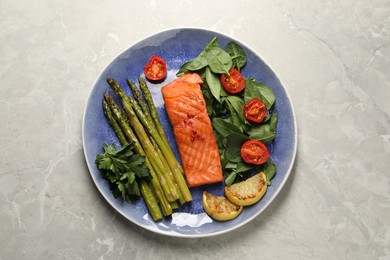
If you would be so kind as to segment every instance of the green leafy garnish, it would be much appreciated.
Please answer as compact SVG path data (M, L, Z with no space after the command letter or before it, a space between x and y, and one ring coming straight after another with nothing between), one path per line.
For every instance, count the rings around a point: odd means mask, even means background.
M239 72L246 63L247 59L246 55L244 51L239 45L234 42L229 42L227 45L227 51L232 58L233 66L234 67L236 67Z
M145 157L134 153L134 142L129 142L118 150L114 145L108 145L104 142L103 147L104 153L97 155L95 162L99 170L101 170L104 178L108 180L110 184L110 188L115 198L121 197L124 200L131 203L140 197L140 190L137 182L142 179L146 180L151 178L149 170L145 164Z
M278 113L274 112L270 118L269 120L268 120L263 124L254 127L248 131L249 137L253 140L257 140L261 141L266 144L270 143L275 138L276 134L276 128L278 117Z
M275 96L271 88L268 86L260 82L258 82L253 79L247 79L245 80L246 84L244 95L244 99L245 103L248 102L254 98L259 98L264 104L267 109L270 109L273 105L275 101Z
M222 85L220 80L216 74L212 73L211 69L208 67L206 67L205 73L206 81L208 85L210 91L215 99L219 102L220 100L220 94L222 89Z

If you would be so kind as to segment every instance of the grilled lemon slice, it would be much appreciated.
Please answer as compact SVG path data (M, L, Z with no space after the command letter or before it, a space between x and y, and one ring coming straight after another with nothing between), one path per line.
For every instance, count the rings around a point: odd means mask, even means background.
M229 201L226 197L217 196L209 193L205 190L202 197L203 207L207 214L214 219L220 221L225 221L230 220L235 218L241 213L243 208L242 206L238 206Z
M233 184L229 186L225 186L225 196L233 203L240 206L246 206L254 204L260 200L264 195L267 189L266 175L262 172L261 172L241 182Z

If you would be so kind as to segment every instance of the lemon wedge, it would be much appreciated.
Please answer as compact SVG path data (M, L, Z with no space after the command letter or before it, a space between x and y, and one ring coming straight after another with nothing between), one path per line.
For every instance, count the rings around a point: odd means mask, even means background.
M266 177L264 173L261 172L243 181L233 184L229 186L225 186L225 196L233 203L240 206L246 206L254 204L260 200L264 195L266 193L267 187Z
M241 213L243 208L242 206L238 206L229 201L226 197L217 196L209 193L205 190L202 197L203 207L206 213L212 218L219 221L225 221L230 220L235 218Z

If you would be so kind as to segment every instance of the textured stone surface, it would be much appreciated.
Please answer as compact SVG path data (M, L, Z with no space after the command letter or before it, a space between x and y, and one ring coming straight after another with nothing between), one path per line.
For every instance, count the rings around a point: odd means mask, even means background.
M0 141L0 259L171 259L179 257L190 259L390 259L390 102L390 2L386 0L338 1L301 0L297 1L47 1L1 0L0 5ZM168 238L140 229L116 213L104 200L93 184L84 160L81 135L81 125L84 107L92 84L103 68L118 54L136 42L159 31L177 27L198 27L216 30L234 37L250 46L268 62L286 86L293 102L298 124L298 151L295 165L289 180L274 202L256 219L236 231L213 238L189 239Z

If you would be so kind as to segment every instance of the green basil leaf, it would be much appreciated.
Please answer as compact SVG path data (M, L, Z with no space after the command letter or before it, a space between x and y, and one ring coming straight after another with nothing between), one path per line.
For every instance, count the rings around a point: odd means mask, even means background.
M246 64L247 60L247 59L246 55L244 51L239 45L234 42L229 42L227 46L227 51L232 58L233 66L234 67L235 67L240 71L242 67Z

